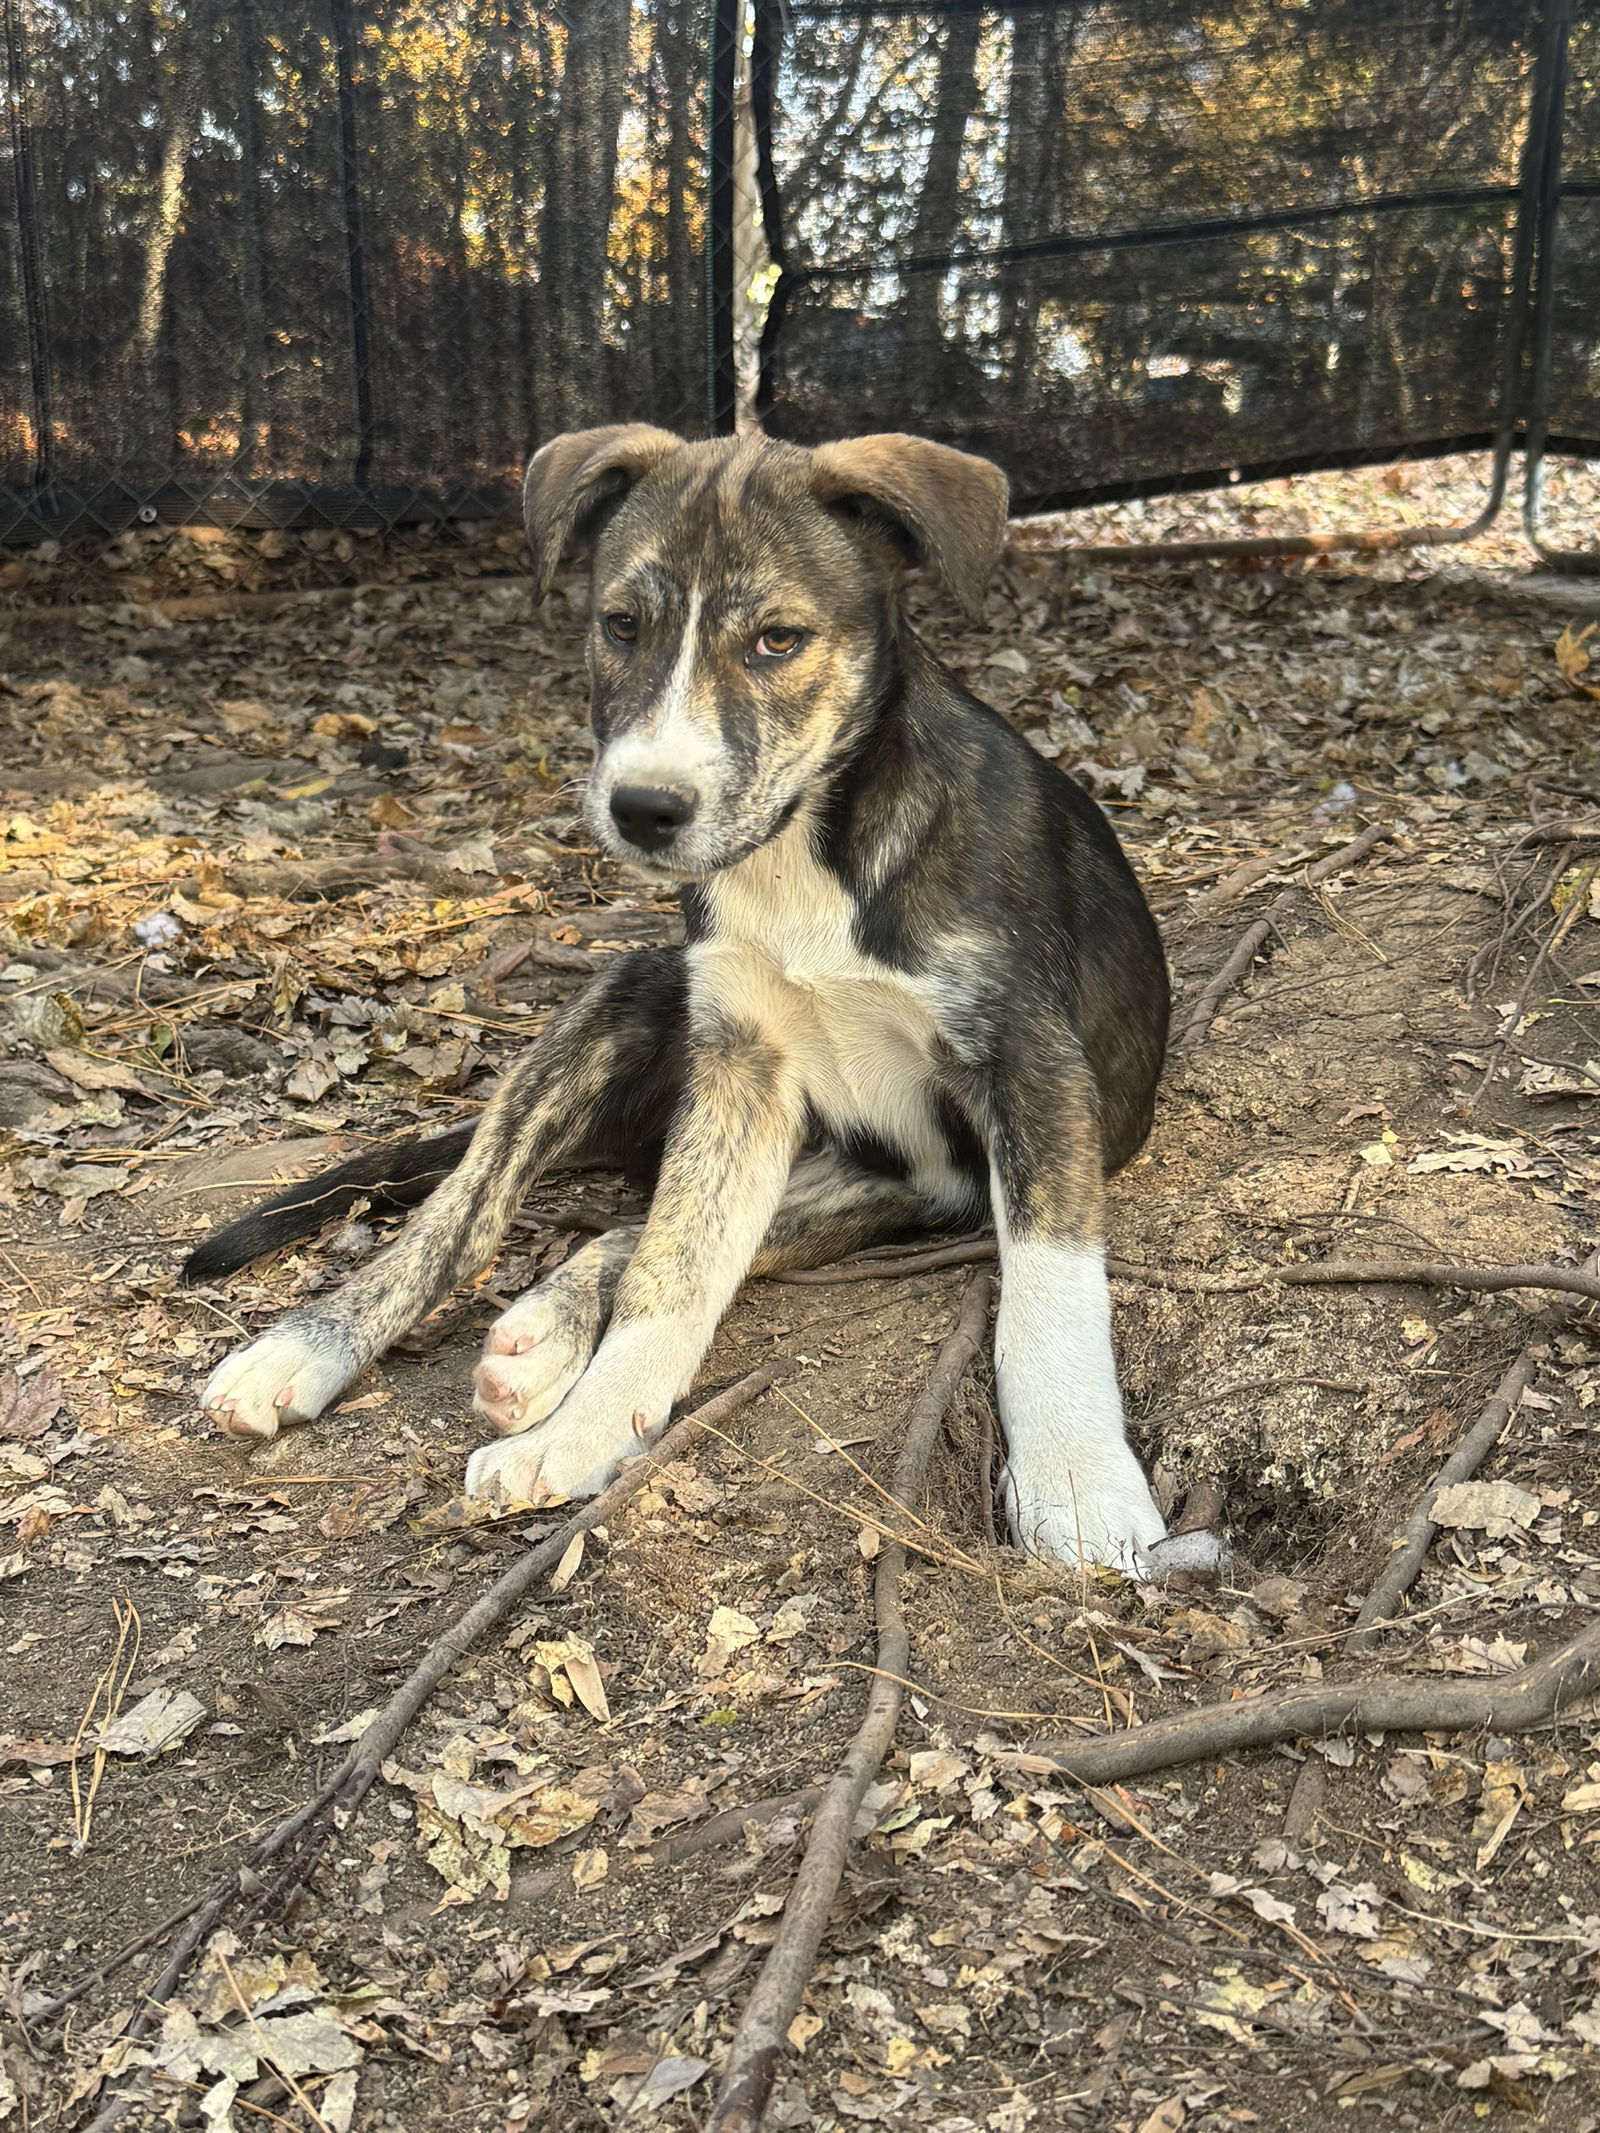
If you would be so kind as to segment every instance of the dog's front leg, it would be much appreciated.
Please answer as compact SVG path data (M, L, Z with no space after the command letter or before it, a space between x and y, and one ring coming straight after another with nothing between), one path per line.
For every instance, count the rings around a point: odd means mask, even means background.
M695 1027L687 1096L669 1139L649 1219L617 1289L609 1327L588 1368L546 1422L477 1450L468 1465L467 1492L530 1501L595 1493L608 1484L620 1462L644 1448L665 1424L674 1400L689 1387L727 1306L744 1278L782 1197L802 1135L804 1108L800 1089L780 1050L753 1026L715 1021ZM506 1380L499 1359L490 1355L479 1368L479 1407L501 1427L517 1431L522 1418L496 1401Z
M213 1373L201 1397L206 1413L225 1431L241 1438L269 1438L283 1421L314 1418L367 1365L440 1300L456 1282L475 1273L492 1259L529 1183L542 1172L594 1153L597 1131L609 1120L602 1142L620 1141L628 1103L638 1106L642 1087L682 1043L682 978L668 951L647 951L619 959L545 1028L497 1087L460 1166L408 1224L400 1239L334 1292L284 1315L251 1344L227 1356Z
M1132 1572L1165 1528L1125 1432L1113 1352L1103 1236L1103 1169L1093 1081L1081 1057L1058 1051L1055 1056L1001 1067L995 1077L989 1126L992 1188L1001 1262L1001 1294L995 1344L998 1397L1007 1450L1006 1496L1014 1531L1024 1548L1073 1562L1101 1562Z

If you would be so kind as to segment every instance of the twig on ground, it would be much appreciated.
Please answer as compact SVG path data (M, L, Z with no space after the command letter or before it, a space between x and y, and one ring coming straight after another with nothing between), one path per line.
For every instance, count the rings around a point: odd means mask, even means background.
M1206 918L1274 874L1287 874L1306 861L1303 838L1291 849L1259 854L1241 863L1188 903L1176 906L1169 915L1173 918L1194 920Z
M894 1736L911 1652L900 1592L906 1561L904 1549L892 1541L879 1554L874 1585L878 1667L862 1724L817 1809L810 1838L771 1949L735 2033L709 2126L710 2133L757 2133L792 2023L810 1980L845 1866L855 1816ZM970 1281L954 1328L941 1349L926 1389L912 1408L893 1482L894 1494L906 1508L921 1487L946 1410L986 1330L992 1282L980 1274Z
M944 1245L877 1256L864 1255L827 1266L766 1276L769 1281L790 1285L831 1285L871 1279L886 1279L946 1267L987 1262L996 1256L996 1241L990 1236L958 1240Z
M1462 975L1462 991L1469 1004L1478 998L1481 978L1485 986L1496 984L1505 953L1518 935L1535 922L1548 905L1548 899L1566 869L1570 853L1565 847L1558 852L1552 867L1547 855L1531 857L1514 886L1505 885L1505 863L1517 850L1513 846L1512 851L1495 859L1496 874L1502 885L1502 918L1496 937L1481 944L1469 960ZM1537 874L1543 877L1530 896L1524 893Z
M1535 1372L1534 1358L1524 1351L1507 1370L1477 1421L1442 1467L1393 1545L1393 1552L1367 1594L1345 1648L1352 1653L1369 1647L1393 1617L1397 1606L1416 1579L1438 1528L1430 1515L1440 1490L1471 1478L1500 1439Z
M1430 1514L1440 1489L1470 1479L1499 1440L1535 1371L1534 1359L1524 1351L1507 1370L1476 1423L1446 1461L1393 1544L1393 1552L1369 1591L1345 1644L1352 1653L1369 1647L1394 1616L1395 1610L1416 1579L1438 1528ZM1309 1758L1298 1775L1284 1816L1284 1834L1295 1839L1310 1834L1326 1791L1326 1767L1319 1759Z
M707 1428L717 1428L770 1387L780 1372L769 1364L753 1372L674 1425L652 1449L628 1463L610 1487L577 1510L538 1545L528 1550L436 1641L324 1785L197 1898L187 1914L191 1922L122 2034L131 2039L153 2028L193 1954L219 1918L241 1895L260 1891L260 1868L272 1860L286 1859L272 1885L276 1891L294 1887L311 1871L330 1837L348 1822L403 1734L451 1668L545 1576L558 1565L574 1538L609 1520L664 1466L681 1457ZM134 2093L122 2089L105 2100L88 2133L107 2133L138 2100ZM36 2020L48 2020L102 1981L104 1969L90 1974L37 2012Z
M1225 995L1247 971L1281 919L1292 909L1300 891L1316 888L1342 870L1363 860L1374 847L1394 835L1390 825L1375 822L1349 843L1300 873L1292 886L1279 893L1266 912L1242 934L1228 958L1198 998L1172 1048L1176 1052L1192 1047L1206 1035Z
M1600 842L1600 824L1580 825L1563 822L1538 824L1521 833L1508 848L1511 854L1531 846L1544 846Z
M1397 1259L1368 1262L1335 1260L1299 1262L1250 1274L1214 1274L1198 1269L1170 1269L1108 1257L1107 1272L1113 1277L1183 1292L1216 1294L1243 1293L1273 1285L1414 1284L1489 1293L1521 1288L1544 1288L1600 1301L1600 1275L1552 1265L1520 1265L1478 1268L1446 1262ZM799 1273L769 1278L800 1284L829 1285L898 1276L994 1259L998 1250L994 1238L969 1239L888 1260L853 1259Z
M1501 1732L1530 1729L1600 1686L1600 1623L1594 1623L1548 1658L1500 1678L1457 1681L1382 1674L1361 1680L1205 1706L1090 1741L1046 1741L1027 1749L1027 1769L1043 1774L1053 1771L1097 1783L1106 1783L1290 1739L1323 1737L1343 1727L1355 1732L1460 1731L1487 1725Z
M1503 1063L1520 1029L1523 1016L1538 979L1578 919L1587 912L1590 891L1600 873L1600 859L1583 868L1571 892L1542 939L1510 1009L1505 1016L1489 1062L1468 1100L1469 1105L1478 1105L1503 1067Z
M657 1842L645 1856L653 1866L674 1865L720 1843L740 1837L749 1823L765 1825L792 1811L798 1816L808 1815L823 1796L824 1787L814 1784L795 1792L723 1810L689 1830Z

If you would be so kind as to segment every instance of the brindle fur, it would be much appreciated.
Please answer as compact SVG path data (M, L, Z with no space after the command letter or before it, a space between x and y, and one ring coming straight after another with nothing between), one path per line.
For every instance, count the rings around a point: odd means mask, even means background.
M680 889L688 945L626 954L555 1019L503 1079L475 1129L365 1156L289 1192L197 1248L186 1272L212 1279L367 1197L390 1207L433 1193L398 1241L335 1293L291 1314L215 1374L205 1402L225 1427L249 1436L316 1412L455 1284L490 1261L532 1181L558 1168L616 1166L660 1177L638 1239L617 1233L506 1314L478 1371L478 1407L508 1435L473 1456L468 1486L532 1499L598 1487L687 1387L727 1305L746 1275L811 1265L912 1230L996 1217L1002 1244L1001 1393L1019 1538L1043 1551L1130 1563L1160 1536L1160 1520L1123 1438L1104 1318L1102 1181L1148 1134L1169 1015L1165 961L1145 902L1101 810L945 671L905 620L897 590L904 558L928 564L969 607L978 606L1004 532L1005 480L987 463L906 437L859 438L811 451L758 439L691 444L639 425L560 437L531 462L525 492L527 530L541 590L573 544L592 553L591 706L597 758L587 804L592 831L615 856Z

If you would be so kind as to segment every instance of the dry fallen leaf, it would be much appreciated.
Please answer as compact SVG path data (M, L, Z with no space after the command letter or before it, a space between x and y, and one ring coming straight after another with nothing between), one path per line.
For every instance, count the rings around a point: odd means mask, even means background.
M1186 2121L1186 2113L1182 2097L1175 2095L1158 2105L1140 2124L1138 2133L1178 2133Z
M608 1721L611 1715L605 1689L591 1646L583 1639L571 1637L558 1641L539 1642L535 1647L536 1662L547 1671L551 1695L564 1706L570 1706L574 1696L590 1716L602 1722Z
M808 2045L824 2028L823 2018L810 2011L803 2010L794 2016L786 2032L789 2043L796 2052L803 2055Z
M94 1745L107 1753L145 1758L161 1755L180 1744L206 1714L204 1705L188 1691L157 1688L101 1728Z
M548 1581L548 1590L561 1591L569 1584L581 1565L585 1549L587 1533L580 1531L572 1538Z
M1481 1529L1493 1537L1504 1537L1515 1530L1530 1526L1543 1510L1539 1498L1509 1482L1472 1480L1439 1488L1428 1510L1434 1524L1454 1528Z
M1567 622L1553 648L1553 655L1562 677L1574 691L1600 700L1600 687L1582 678L1590 668L1593 658L1589 643L1599 625L1591 621L1580 631L1575 630L1573 623Z
M255 1634L255 1641L269 1650L290 1646L308 1647L314 1644L319 1634L342 1627L342 1616L329 1610L349 1599L348 1593L341 1592L314 1603L286 1605L264 1619Z
M577 1851L573 1864L573 1879L575 1887L581 1891L597 1886L607 1878L610 1868L609 1854L602 1848Z
M1378 1907L1382 1901L1374 1884L1369 1882L1353 1886L1333 1880L1317 1899L1316 1907L1328 1930L1365 1940L1375 1940L1379 1933Z
M724 1672L732 1656L757 1641L760 1635L759 1627L751 1618L737 1610L726 1606L719 1606L714 1610L708 1628L706 1648L695 1661L696 1672L703 1678L712 1679Z

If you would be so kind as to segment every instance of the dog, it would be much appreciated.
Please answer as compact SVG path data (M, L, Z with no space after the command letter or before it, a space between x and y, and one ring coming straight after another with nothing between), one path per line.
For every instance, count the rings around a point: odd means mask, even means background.
M1103 1237L1104 1180L1146 1140L1165 1048L1170 988L1158 929L1101 808L944 670L902 611L904 566L921 565L975 614L1005 538L1007 480L989 461L904 435L872 435L806 449L756 436L698 442L633 424L560 435L531 459L524 486L526 532L541 597L567 554L588 551L593 589L588 652L595 759L585 817L605 853L680 895L687 945L623 953L532 1040L471 1128L361 1155L199 1244L184 1274L211 1281L364 1200L381 1210L427 1202L394 1242L332 1295L295 1309L219 1365L201 1397L210 1418L243 1439L316 1415L457 1283L489 1264L531 1183L557 1169L643 1167L657 1178L647 1220L592 1240L496 1320L477 1370L475 1408L501 1434L470 1457L468 1493L533 1502L595 1494L663 1428L745 1278L817 1265L909 1233L995 1222L1001 1270L995 1357L1010 1527L1028 1551L1141 1572L1165 1529L1125 1428L1113 1356Z

